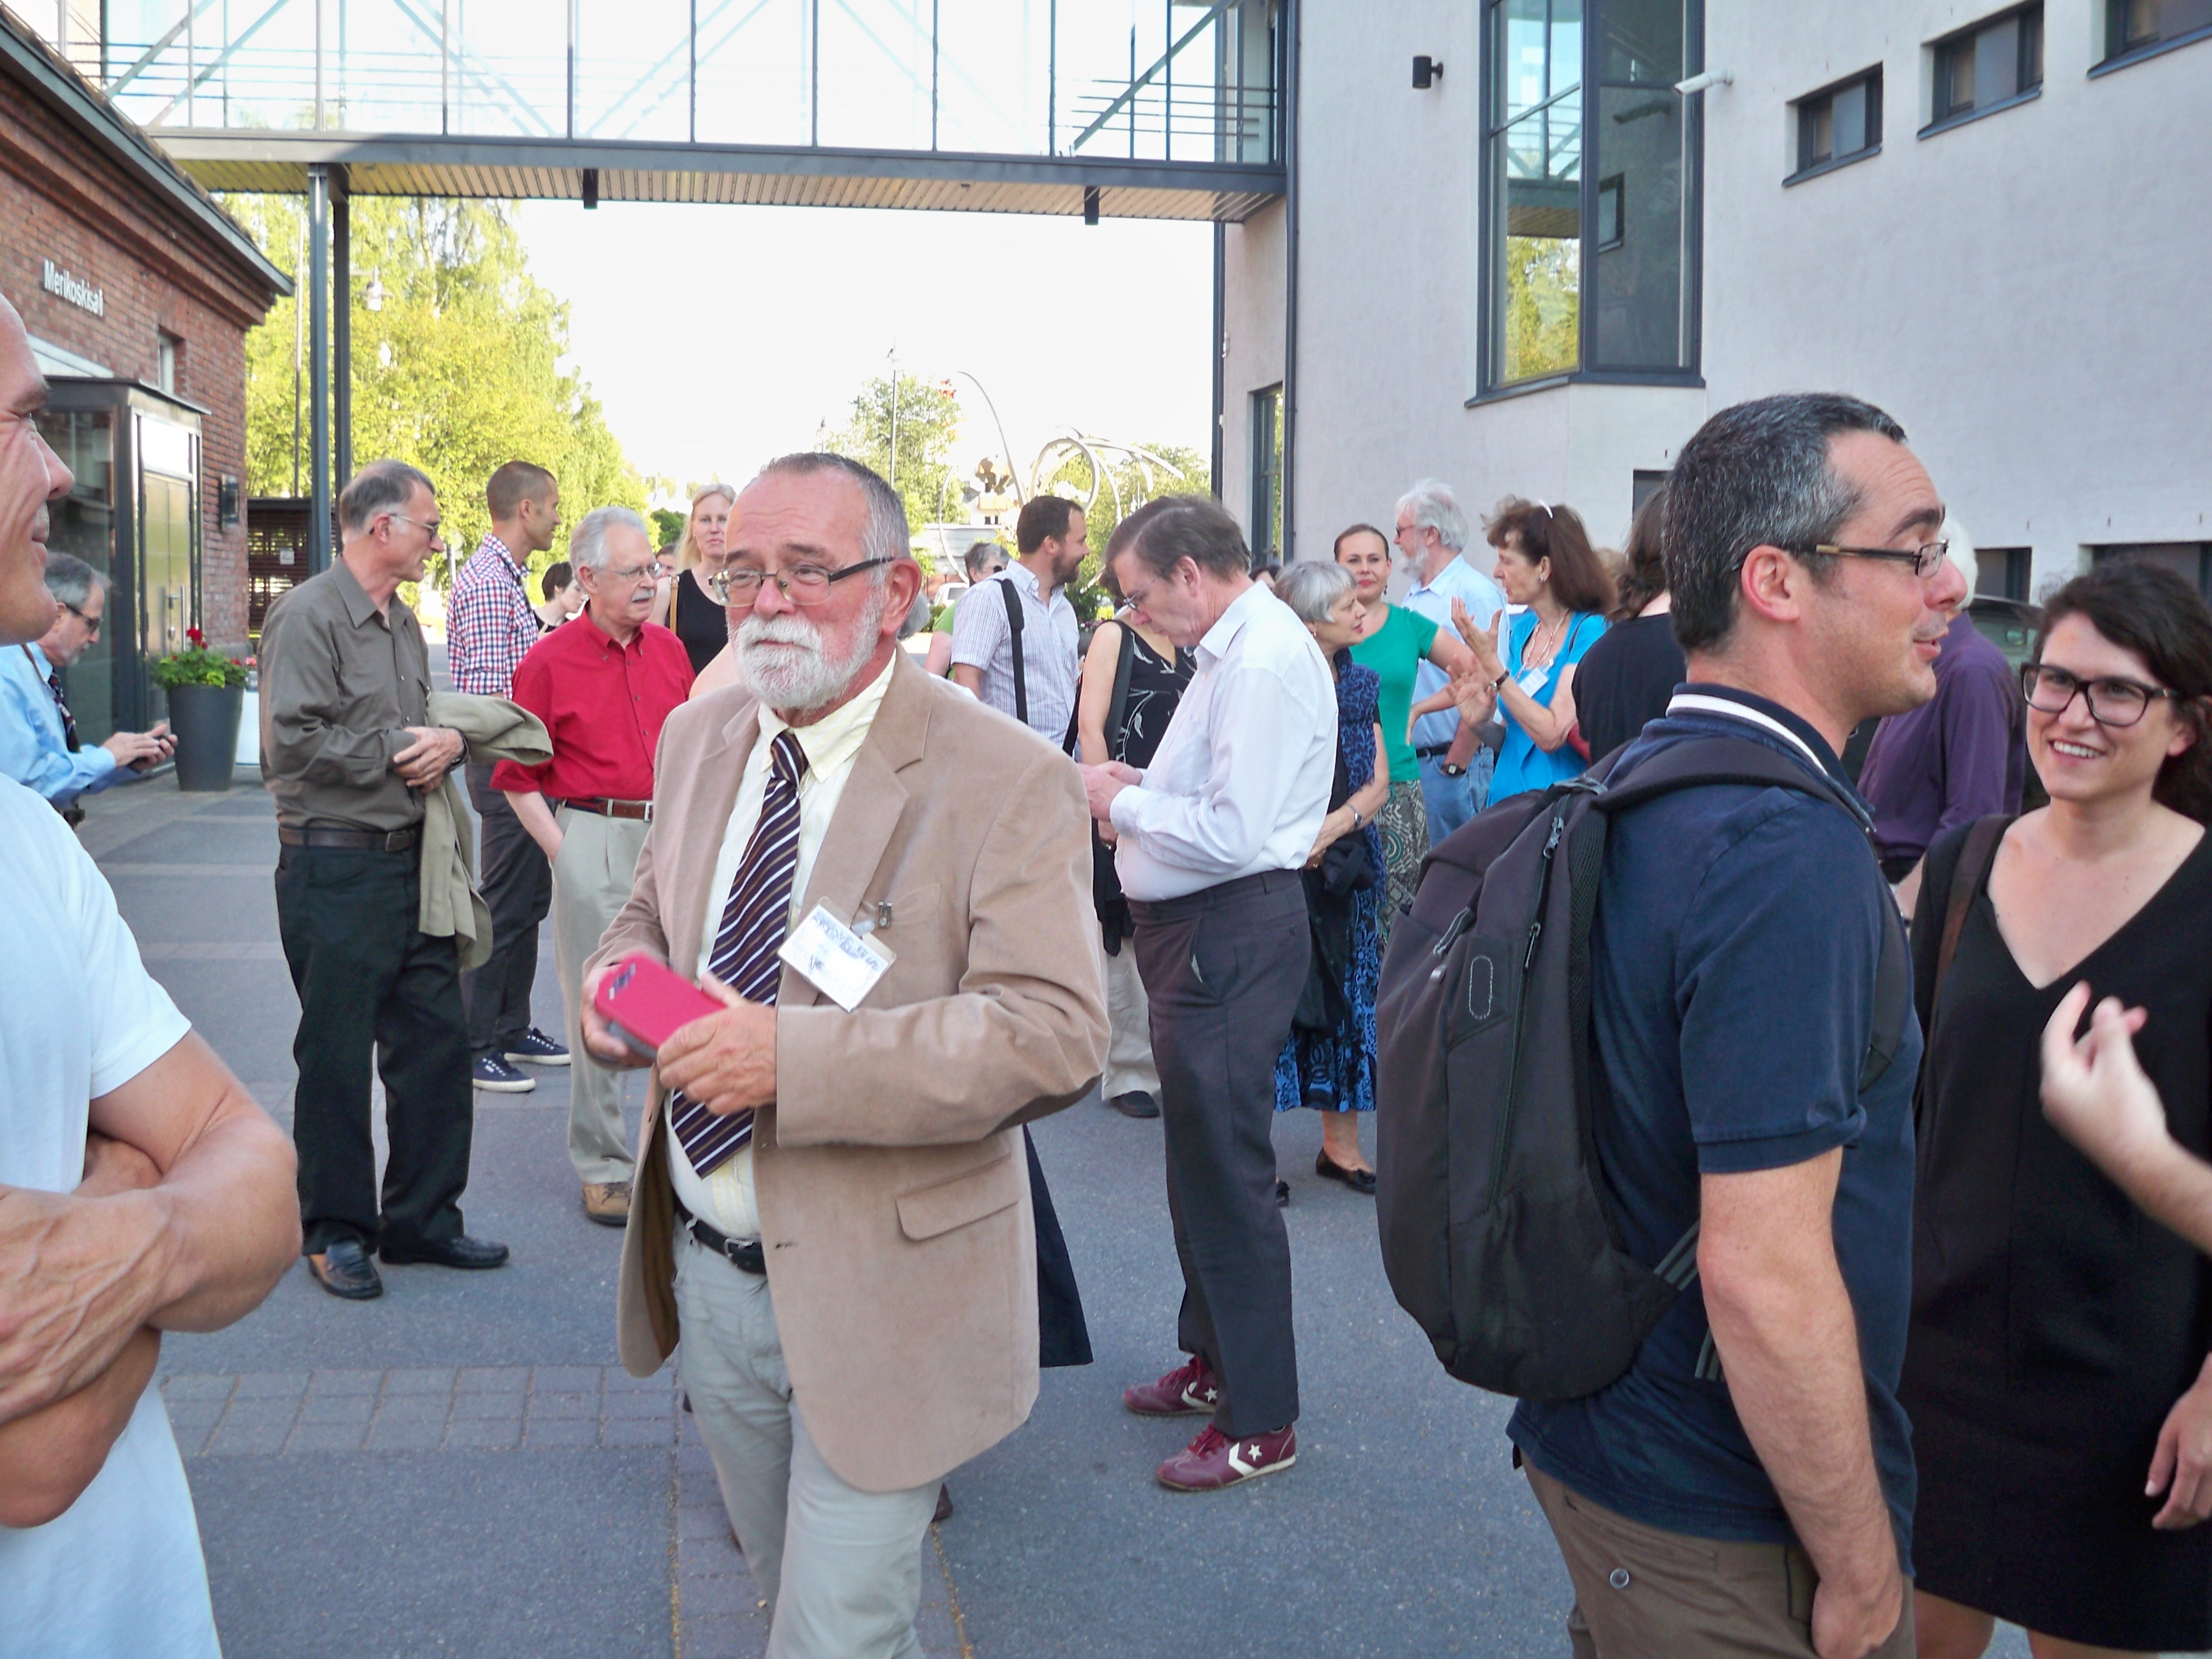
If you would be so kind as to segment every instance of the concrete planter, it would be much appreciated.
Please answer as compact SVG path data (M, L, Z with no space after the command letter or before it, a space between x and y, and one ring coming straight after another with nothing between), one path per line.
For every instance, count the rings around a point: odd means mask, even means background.
M167 693L171 727L176 739L175 764L179 789L189 792L222 792L230 789L245 695L244 687L187 686L171 687Z

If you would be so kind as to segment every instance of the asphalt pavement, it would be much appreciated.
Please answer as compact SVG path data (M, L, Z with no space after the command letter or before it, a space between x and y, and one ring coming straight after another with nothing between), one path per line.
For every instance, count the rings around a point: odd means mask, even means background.
M532 1094L477 1097L468 1230L512 1245L512 1265L489 1274L388 1267L381 1301L340 1304L295 1268L258 1311L226 1332L166 1339L160 1374L198 1505L219 1626L229 1657L757 1656L766 1631L672 1378L629 1379L615 1358L612 1292L620 1235L586 1222L565 1149L566 1074L544 1068ZM1288 1180L1303 1403L1297 1467L1229 1492L1178 1496L1158 1486L1152 1471L1197 1425L1132 1418L1119 1392L1180 1360L1172 1339L1179 1285L1165 1206L1159 1125L1124 1119L1093 1098L1035 1127L1082 1288L1097 1358L1090 1368L1047 1372L1030 1424L950 1479L957 1511L925 1541L921 1638L932 1659L1146 1659L1150 1656L1555 1656L1565 1653L1566 1576L1502 1433L1508 1403L1451 1382L1390 1295L1378 1259L1372 1201L1314 1175L1320 1125L1303 1111L1277 1120L1279 1167ZM276 940L274 815L254 774L242 769L230 793L184 795L165 777L94 798L83 830L155 975L267 1109L289 1124L297 1004ZM536 991L538 1024L561 1029L549 928Z

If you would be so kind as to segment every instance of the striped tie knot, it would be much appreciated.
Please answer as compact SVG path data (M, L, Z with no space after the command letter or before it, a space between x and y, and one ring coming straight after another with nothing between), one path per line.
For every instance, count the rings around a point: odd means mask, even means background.
M795 732L787 729L775 736L771 744L770 771L774 780L795 793L800 781L808 769L808 759Z

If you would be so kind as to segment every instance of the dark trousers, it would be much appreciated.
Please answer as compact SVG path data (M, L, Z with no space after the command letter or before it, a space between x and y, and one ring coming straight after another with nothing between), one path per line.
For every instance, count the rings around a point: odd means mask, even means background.
M1173 901L1132 903L1138 964L1148 999L1153 1054L1160 1073L1169 1203L1186 1290L1178 1321L1180 1346L1205 1358L1222 1382L1215 1425L1231 1439L1275 1431L1298 1416L1290 1254L1285 1222L1274 1200L1274 1067L1308 971L1311 945L1300 875L1285 870L1247 877Z
M298 1071L294 1123L305 1254L319 1253L337 1238L356 1237L371 1249L452 1238L463 1231L458 1199L467 1181L472 1133L472 1096L454 939L427 937L418 930L419 853L286 845L281 849L275 882L281 937L301 1007L294 1051ZM389 1154L379 1205L370 1115L372 1059L385 1085Z
M472 1055L504 1054L531 1029L531 997L538 957L538 927L550 911L552 890L551 868L543 851L526 830L506 794L491 787L489 765L471 765L465 769L469 793L481 820L479 888L490 914L493 947L486 963L460 976L468 1016L468 1042Z

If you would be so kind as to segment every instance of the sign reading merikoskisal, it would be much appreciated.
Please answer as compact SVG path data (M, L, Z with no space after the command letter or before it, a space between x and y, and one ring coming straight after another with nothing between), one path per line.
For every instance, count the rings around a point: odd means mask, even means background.
M44 260L42 285L45 290L75 306L97 316L105 315L104 289L57 266L52 259Z

